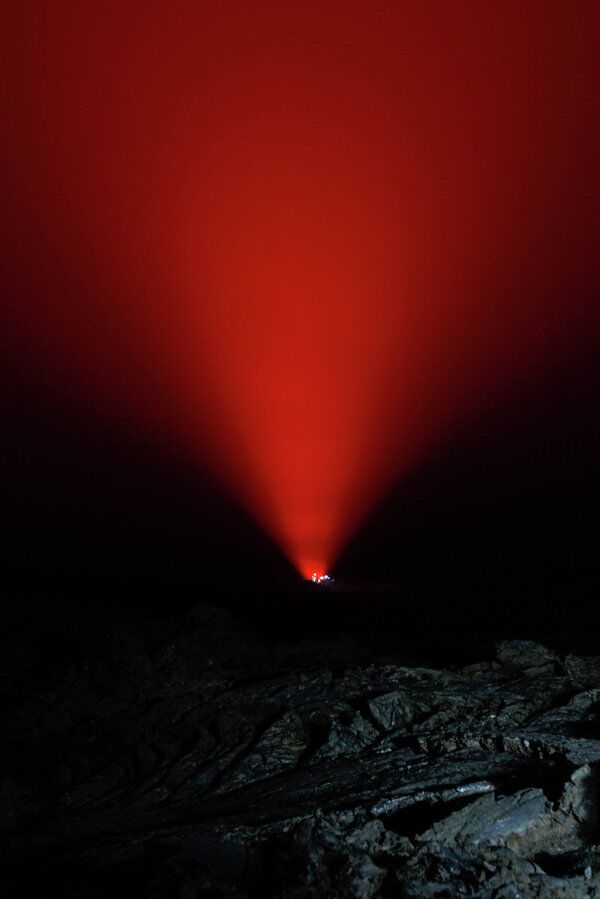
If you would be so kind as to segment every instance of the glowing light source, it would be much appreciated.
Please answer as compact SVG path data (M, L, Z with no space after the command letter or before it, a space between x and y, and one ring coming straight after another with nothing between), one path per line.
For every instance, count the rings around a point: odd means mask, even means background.
M314 571L311 577L312 584L313 583L320 586L329 586L333 583L334 579L327 574L319 575Z

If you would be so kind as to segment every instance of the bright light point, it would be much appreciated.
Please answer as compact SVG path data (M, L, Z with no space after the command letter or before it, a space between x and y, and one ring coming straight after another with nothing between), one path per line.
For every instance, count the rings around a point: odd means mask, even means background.
M328 586L332 584L334 580L333 578L326 574L320 576L314 571L311 578L312 583L322 586Z

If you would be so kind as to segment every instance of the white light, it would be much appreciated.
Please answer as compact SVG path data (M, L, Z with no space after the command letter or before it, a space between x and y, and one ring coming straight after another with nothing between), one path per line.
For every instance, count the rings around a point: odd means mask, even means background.
M318 576L315 571L311 578L312 582L318 585L328 585L329 583L333 583L333 578L326 574L321 576Z

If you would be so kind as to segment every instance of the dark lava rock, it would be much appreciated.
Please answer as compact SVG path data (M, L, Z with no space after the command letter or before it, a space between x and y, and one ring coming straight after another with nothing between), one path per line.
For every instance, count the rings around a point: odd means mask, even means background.
M517 640L513 641L503 641L496 645L496 656L499 663L505 667L515 669L534 669L554 665L558 660L557 656L549 649L537 643L527 640Z
M72 631L53 625L65 648L64 663L47 670L31 663L19 684L5 659L1 691L12 700L4 706L0 734L0 818L3 895L10 897L105 897L110 894L149 897L253 897L353 899L380 897L511 899L600 897L600 842L598 824L600 665L597 658L561 657L538 643L518 641L498 643L495 659L455 671L406 666L364 651L349 636L271 647L223 610L200 604L184 622L155 622L125 613L105 613L75 620Z
M374 719L380 727L387 731L403 726L408 726L412 720L412 709L408 694L402 691L393 691L369 700L368 707Z

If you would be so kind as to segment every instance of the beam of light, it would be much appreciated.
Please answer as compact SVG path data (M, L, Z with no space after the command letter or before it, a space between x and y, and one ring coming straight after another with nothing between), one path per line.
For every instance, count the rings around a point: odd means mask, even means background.
M210 464L279 544L304 578L330 570L349 536L395 477L485 401L545 365L589 327L598 217L595 185L598 123L593 111L598 81L595 48L597 4L482 3L306 2L109 4L68 1L49 4L4 4L5 138L0 152L10 221L4 278L13 353L80 390L82 395L148 427L160 426Z

